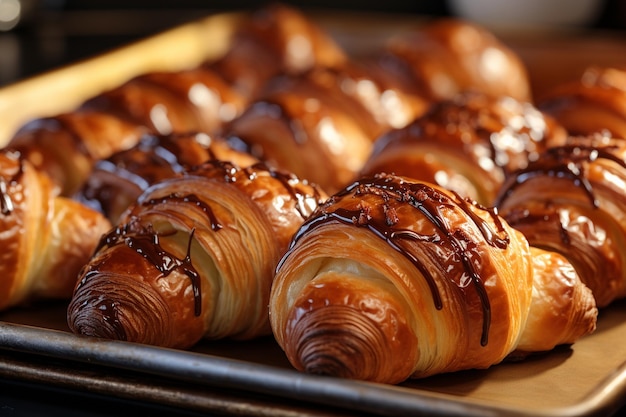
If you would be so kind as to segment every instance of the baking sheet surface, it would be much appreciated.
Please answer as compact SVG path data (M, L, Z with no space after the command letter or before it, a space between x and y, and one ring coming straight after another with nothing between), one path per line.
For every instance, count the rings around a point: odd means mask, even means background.
M89 365L111 367L118 372L125 371L153 374L165 379L272 396L276 400L300 400L310 404L354 411L359 410L380 415L408 415L423 412L433 415L461 415L580 416L605 415L623 405L626 399L626 303L619 302L602 311L596 333L582 339L571 347L565 347L518 362L498 364L486 370L466 371L411 381L395 386L375 384L302 374L293 370L275 342L269 337L251 342L222 341L201 343L189 352L111 341L99 340L71 335L65 323L65 308L63 303L13 310L0 315L0 348L39 356L43 355ZM150 400L159 402L176 393L166 390ZM175 387L179 395L185 395L185 385ZM38 376L42 382L46 382L46 373ZM187 405L201 408L200 402ZM72 372L65 376L72 380Z

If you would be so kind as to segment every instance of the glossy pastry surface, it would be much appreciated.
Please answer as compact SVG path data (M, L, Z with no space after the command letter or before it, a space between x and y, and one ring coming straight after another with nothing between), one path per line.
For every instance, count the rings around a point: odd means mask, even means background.
M224 141L204 133L190 133L173 135L146 135L132 148L118 152L96 163L92 172L84 185L73 198L104 213L115 224L122 214L139 196L147 187L157 182L174 176L212 159L217 159L231 162L240 167L249 166L259 161L250 155L231 149Z
M261 164L241 169L230 163L214 160L196 167L181 176L156 183L147 189L119 223L103 238L94 255L83 270L68 310L68 324L75 333L178 348L188 348L203 338L211 339L228 338L248 339L269 333L267 302L274 269L295 230L323 198L318 190L292 175L271 170Z
M73 201L59 196L47 176L39 172L17 152L3 151L0 155L0 227L2 231L0 238L0 274L2 278L0 286L0 309L5 309L28 302L43 299L70 299L80 268L87 262L101 235L110 228L109 222L98 212Z
M492 210L479 206L437 186L389 175L361 179L333 196L310 217L295 235L291 247L279 264L270 299L270 318L275 337L294 367L305 372L390 383L397 383L409 378L474 368L486 368L502 361L515 350L522 336L531 309L534 279L534 268L528 243L519 232L513 229ZM574 305L573 310L592 310L587 316L593 323L582 322L584 329L576 334L586 334L595 328L594 303ZM543 350L544 345L526 348ZM571 326L582 326L579 320Z
M323 74L319 73L317 78L294 77L284 76L273 79L262 95L251 104L242 115L231 122L227 128L224 137L231 147L247 152L275 167L289 171L320 186L328 192L336 191L351 181L361 168L371 151L374 139L372 131L367 129L370 116L364 108L340 91L336 91L323 84L330 79L333 83L333 76L326 71L327 79L321 80Z
M433 105L430 110L404 128L391 130L377 139L372 152L361 171L364 176L382 172L393 173L437 184L488 205L492 204L504 180L511 172L524 167L548 147L564 143L566 139L566 131L550 117L537 110L531 103L519 101L509 97L495 98L476 93L466 93Z
M603 307L626 295L626 254L624 250L626 239L626 199L623 191L626 180L626 147L623 140L597 135L592 137L574 137L569 140L569 144L547 150L539 159L510 178L503 187L497 203L500 213L516 228L525 234L531 245L551 249L564 255L574 266L581 279L593 292L599 307Z
M556 118L572 135L591 135L601 133L620 138L626 138L626 68L598 67L594 66L586 69L578 81L558 85L538 99L538 105L542 110Z
M406 33L400 34L390 39L379 59L379 63L390 76L402 80L403 85L412 86L416 93L433 101L449 99L461 92L476 91L495 97L509 96L522 101L532 100L527 68L519 56L492 33L485 28L467 21L451 18L440 18Z

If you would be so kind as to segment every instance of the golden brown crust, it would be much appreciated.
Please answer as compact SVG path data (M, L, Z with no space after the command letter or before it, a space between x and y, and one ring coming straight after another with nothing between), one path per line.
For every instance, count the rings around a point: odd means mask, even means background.
M604 133L617 138L626 138L626 68L596 67L589 67L581 76L579 80L557 86L539 98L538 107L555 118L568 130L571 135L591 135L599 133Z
M230 120L240 113L248 101L235 91L233 87L226 83L220 75L204 65L187 70L172 72L157 72L140 75L115 88L104 92L86 101L80 108L94 110L114 115L140 126L145 126L149 131L165 135L176 132L203 131L214 133L219 131L224 123Z
M32 165L15 152L5 151L0 154L0 223L3 231L0 243L3 247L0 274L3 278L0 287L0 308L5 309L31 300L60 298L69 300L81 267L88 260L100 237L110 226L109 222L99 213L71 200L57 196L55 189L46 176L36 171Z
M148 129L106 113L94 111L81 111L67 113L30 122L23 126L10 141L7 147L18 151L35 167L49 176L62 195L70 196L76 191L90 174L94 163L116 151L133 146Z
M108 158L99 161L95 164L91 174L74 198L89 206L101 211L115 224L122 214L139 196L147 187L156 182L178 175L195 166L212 159L232 162L241 167L247 167L259 161L250 155L230 148L224 141L204 133L188 133L186 134L160 135L144 135L136 145L129 149L114 153Z
M529 352L548 351L559 345L572 344L580 338L595 331L598 312L592 292L587 286L583 284L571 263L563 256L555 252L543 250L535 247L531 247L531 255L534 273L532 302L527 322L515 351L509 357L519 357Z
M346 98L342 93L326 88L321 88L309 79L302 78L282 77L274 80L274 84L259 98L252 103L241 116L235 119L229 126L224 136L228 143L235 149L241 149L273 166L295 173L300 177L315 183L328 192L336 191L350 182L361 168L371 151L374 138L365 128L362 118L357 118L345 103Z
M581 279L592 291L599 307L603 307L615 300L626 296L626 255L623 249L626 244L626 223L623 218L626 208L623 185L626 180L626 148L623 141L601 136L571 138L568 145L549 149L536 161L510 178L504 186L497 203L501 214L515 227L525 234L531 245L551 249L564 255L574 266Z
M441 18L414 30L394 37L388 43L380 59L381 64L390 77L401 79L405 85L432 101L436 101L453 98L458 93L468 91L477 91L494 97L509 96L522 101L531 101L530 85L526 68L519 56L487 30L470 22L452 18Z
M537 110L532 104L507 97L492 97L476 93L458 94L453 100L446 100L433 105L430 110L404 128L389 131L377 140L373 150L361 171L362 175L372 175L378 172L393 173L433 183L452 190L486 205L492 204L504 180L510 173L523 168L547 148L565 143L566 131L550 117Z
M324 197L318 190L293 176L271 170L260 164L241 169L230 163L214 160L205 163L179 177L161 181L148 188L126 214L118 226L107 235L84 270L68 310L68 323L74 332L93 336L114 338L171 347L188 348L203 338L215 339L224 337L246 339L270 333L266 305L275 266L296 229Z

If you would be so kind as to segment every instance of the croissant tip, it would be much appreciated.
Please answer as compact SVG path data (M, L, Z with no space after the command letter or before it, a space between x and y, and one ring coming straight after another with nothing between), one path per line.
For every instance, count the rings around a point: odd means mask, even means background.
M87 336L125 341L128 339L125 328L119 317L121 315L115 302L108 302L105 300L90 300L82 303L80 307L76 307L75 303L71 303L68 310L68 325L73 333Z
M345 306L332 306L309 311L301 315L297 321L292 321L291 334L287 339L290 343L286 347L287 355L296 368L310 374L362 380L396 383L408 378L410 371L404 368L405 361L392 353L392 348L387 342L386 336L377 323L358 310Z

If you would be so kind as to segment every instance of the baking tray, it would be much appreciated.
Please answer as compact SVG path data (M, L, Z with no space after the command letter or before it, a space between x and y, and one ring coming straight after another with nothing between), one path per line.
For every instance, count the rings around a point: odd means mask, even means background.
M626 302L620 301L601 311L596 332L573 345L531 357L524 361L497 365L485 370L466 371L407 382L394 386L304 374L294 371L273 339L268 337L250 342L221 341L200 343L189 352L115 341L96 340L71 334L65 321L65 302L44 303L0 313L0 375L18 380L51 385L199 411L235 415L302 416L364 415L555 416L581 416L610 415L626 404ZM239 15L221 14L188 24L90 60L82 62L0 89L1 144L26 119L69 110L86 98L142 72L159 69L176 69L194 65L223 51ZM537 93L550 84L577 77L586 65L626 65L626 42L615 34L560 33L538 35L498 34L527 61ZM360 53L380 44L386 37L421 23L422 19L361 14L348 16L319 14L314 16L349 52ZM564 63L559 71L549 70L556 59ZM46 97L58 97L62 100L41 100ZM115 73L102 68L118 68Z
M626 400L626 303L618 302L602 311L596 332L573 345L529 358L525 361L499 364L488 369L457 372L403 383L395 386L304 374L293 370L272 338L268 337L251 342L224 341L200 343L189 352L124 342L95 339L70 334L65 323L65 304L58 303L13 310L0 315L0 374L41 383L60 385L120 397L197 410L249 415L307 415L454 416L606 416L618 410Z

